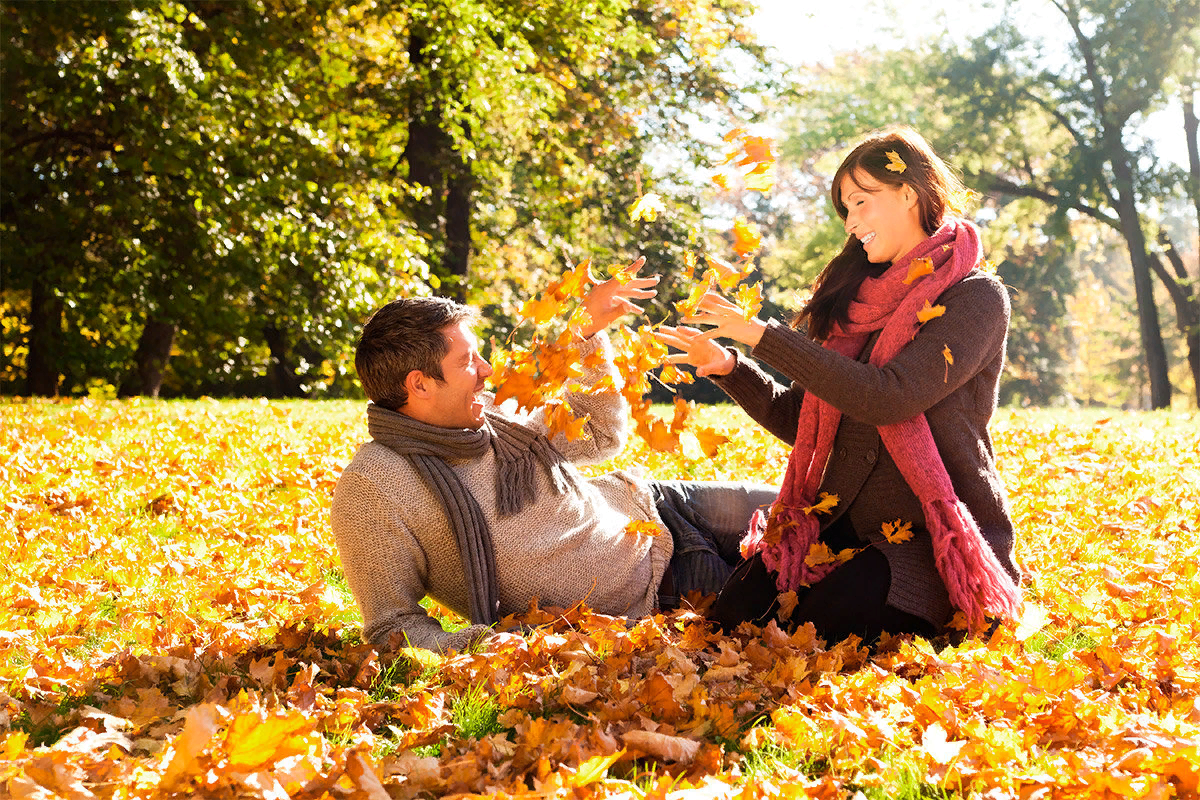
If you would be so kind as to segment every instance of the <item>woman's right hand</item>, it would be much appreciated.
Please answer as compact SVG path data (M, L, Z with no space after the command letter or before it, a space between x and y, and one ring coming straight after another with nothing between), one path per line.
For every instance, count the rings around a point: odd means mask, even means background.
M733 352L715 342L698 329L687 327L674 327L662 325L655 332L655 337L660 341L683 352L667 356L667 362L674 364L686 363L696 368L697 375L702 377L728 375L736 364L736 357Z

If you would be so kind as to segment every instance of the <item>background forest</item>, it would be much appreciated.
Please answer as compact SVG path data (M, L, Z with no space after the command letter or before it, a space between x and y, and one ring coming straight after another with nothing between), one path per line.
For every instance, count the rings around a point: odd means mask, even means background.
M844 237L828 199L828 182L842 154L865 131L897 122L917 126L981 194L977 213L991 262L1011 291L1014 313L1002 402L1195 408L1200 374L1200 179L1195 92L1200 76L1199 0L1023 0L1002 7L994 25L969 38L937 30L904 46L845 50L832 63L810 63L760 45L750 24L756 4L739 0L485 0L162 2L3 2L0 137L0 392L12 395L357 396L351 355L358 327L375 307L402 293L446 293L485 307L489 335L501 340L517 332L522 302L586 257L603 266L644 254L665 279L650 319L664 320L687 291L685 253L725 251L730 218L744 214L766 234L759 262L770 313L787 314ZM727 131L744 123L777 139L777 182L769 192L725 190L710 181ZM632 223L628 209L649 191L664 198L664 213Z

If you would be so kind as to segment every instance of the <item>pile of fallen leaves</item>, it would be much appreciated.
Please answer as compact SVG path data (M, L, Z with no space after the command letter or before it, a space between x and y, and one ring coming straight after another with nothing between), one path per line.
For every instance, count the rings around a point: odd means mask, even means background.
M366 431L359 403L6 402L0 404L0 549L0 795L22 798L162 797L383 798L475 793L551 796L704 796L931 797L1186 797L1200 790L1200 672L1198 666L1200 576L1200 415L1003 412L993 425L999 463L1010 490L1030 609L1021 627L962 644L896 637L870 654L855 642L825 643L810 630L748 629L723 637L689 611L629 622L577 609L532 609L520 620L526 633L494 651L444 656L417 650L380 654L361 641L360 621L338 565L327 517L333 483ZM787 452L735 410L701 409L705 424L731 439L710 459L696 442L666 453L637 442L619 461L663 478L778 480Z

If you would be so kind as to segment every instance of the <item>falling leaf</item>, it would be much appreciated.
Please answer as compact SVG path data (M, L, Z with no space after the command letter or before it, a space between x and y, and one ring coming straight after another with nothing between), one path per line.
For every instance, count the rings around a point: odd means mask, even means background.
M793 612L798 604L798 597L797 592L793 590L780 593L777 600L778 604L778 615L781 620L786 621L790 620Z
M762 248L762 237L756 225L748 220L743 215L738 215L735 219L732 233L734 240L732 246L733 252L742 257L756 252Z
M713 175L711 179L713 183L723 190L729 191L729 182L728 177L725 173L719 172Z
M629 210L630 222L645 221L654 222L660 213L665 213L665 204L661 196L652 192L639 197L631 206Z
M744 186L748 190L763 192L768 192L775 186L775 178L773 172L769 171L756 171L751 172L744 176L743 181Z
M912 522L901 522L900 518L893 522L883 522L881 532L888 542L895 544L903 543L912 539L913 533L911 529Z
M840 500L839 495L826 492L821 492L818 498L818 502L814 505L805 507L802 509L804 513L810 515L823 513L830 514Z
M925 275L931 274L935 271L931 258L919 258L913 260L905 277L902 282L907 285L919 278Z
M922 309L917 312L918 321L923 324L932 319L942 316L945 312L945 307L942 305L931 305L927 299Z
M907 167L906 164L896 151L885 151L889 161L885 169L898 173L904 173Z
M735 301L741 313L744 320L748 322L756 316L761 309L763 300L760 282L753 284L744 284L738 287L735 297Z

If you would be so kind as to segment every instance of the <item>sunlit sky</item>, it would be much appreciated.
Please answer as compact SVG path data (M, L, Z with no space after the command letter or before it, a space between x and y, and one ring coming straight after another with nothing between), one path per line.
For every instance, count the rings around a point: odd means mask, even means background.
M873 45L881 47L899 46L923 37L948 31L953 37L963 41L982 32L1003 15L1003 4L994 0L850 0L757 0L758 10L752 21L761 42L775 48L779 57L793 64L828 62L836 51L861 49ZM1159 154L1183 164L1188 163L1180 109L1176 106L1153 114L1148 121L1146 133L1157 141ZM1060 37L1064 42L1071 34L1062 18L1047 0L1029 0L1022 4L1020 19L1044 37Z

